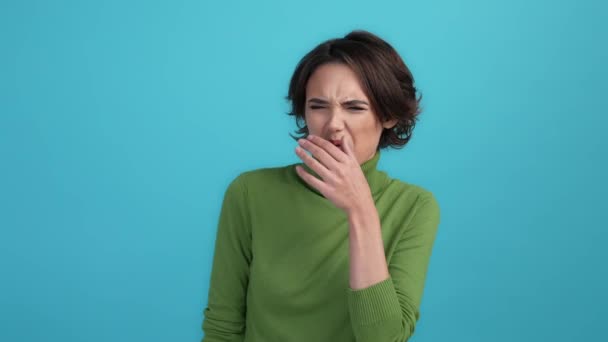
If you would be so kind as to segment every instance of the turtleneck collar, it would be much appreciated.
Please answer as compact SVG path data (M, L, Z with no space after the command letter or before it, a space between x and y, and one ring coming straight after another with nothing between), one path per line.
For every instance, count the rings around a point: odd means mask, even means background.
M373 157L360 165L361 168L370 187L373 196L374 196L383 190L389 181L388 175L384 172L376 168L382 153L378 150ZM307 165L302 162L293 165L292 170L298 180L305 186L319 195L323 196L317 189L311 186L302 179L300 177L295 169L295 165L300 165L307 171L317 178L321 178L318 174Z

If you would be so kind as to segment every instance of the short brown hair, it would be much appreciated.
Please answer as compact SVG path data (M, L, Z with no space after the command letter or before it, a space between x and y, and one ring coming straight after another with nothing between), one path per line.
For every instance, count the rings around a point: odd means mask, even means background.
M388 43L374 34L364 30L354 30L342 38L334 38L321 43L303 57L296 67L291 79L286 99L291 102L291 110L286 114L295 116L298 129L295 133L303 135L299 137L289 135L296 140L309 134L304 118L304 109L306 97L306 85L313 72L322 64L336 62L349 66L359 78L364 92L371 102L371 107L382 122L398 119L397 124L392 128L383 130L377 150L388 147L401 148L410 140L416 122L421 111L420 102L422 97L414 86L414 80L410 71L394 48Z

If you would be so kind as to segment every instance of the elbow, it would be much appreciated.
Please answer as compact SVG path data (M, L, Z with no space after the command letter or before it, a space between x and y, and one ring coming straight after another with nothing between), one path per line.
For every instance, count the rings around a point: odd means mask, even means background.
M379 325L375 325L367 326L363 329L356 330L355 334L357 342L407 342L413 335L415 328L415 321L412 321L408 315L403 315L405 316L395 318L388 321L384 321Z
M401 328L399 334L395 340L393 341L398 342L405 342L409 340L414 333L415 329L415 322L411 322L406 319L405 318L402 322Z
M397 341L401 342L408 341L414 334L417 322L419 318L419 313L417 310L411 311L408 310L403 312L399 334L394 341L397 342Z
M417 312L403 311L402 316L399 321L395 321L395 325L394 325L392 330L393 332L387 340L391 342L405 342L409 340L413 336L415 331L416 323L419 317Z
M215 315L213 311L206 309L205 312L205 317L203 323L202 322L203 337L201 342L213 342L220 341L241 342L244 340L245 330L245 322L242 320L235 317L230 317Z

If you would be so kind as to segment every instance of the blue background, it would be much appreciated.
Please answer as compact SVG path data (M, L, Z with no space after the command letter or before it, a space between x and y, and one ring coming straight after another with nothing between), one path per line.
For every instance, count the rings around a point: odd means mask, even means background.
M601 1L308 1L304 2L104 1L5 1L0 2L0 308L0 341L199 341L203 309L206 303L216 226L223 192L231 179L244 170L299 162L288 134L296 128L284 99L290 75L299 59L316 44L358 28L368 29L389 41L408 63L423 95L424 113L407 148L384 152L379 166L395 177L433 190L442 207L442 220L431 262L417 330L411 341L598 341L605 337L608 245L607 116L608 5Z

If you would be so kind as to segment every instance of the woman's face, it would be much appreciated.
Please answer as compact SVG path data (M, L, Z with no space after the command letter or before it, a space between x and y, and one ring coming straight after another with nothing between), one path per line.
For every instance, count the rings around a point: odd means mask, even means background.
M315 70L309 79L306 88L305 119L310 134L316 135L329 140L339 140L344 136L351 141L357 159L360 165L373 157L376 151L383 128L392 128L397 121L388 122L382 125L370 105L370 101L363 92L356 74L346 65L337 63L328 63L320 66Z

